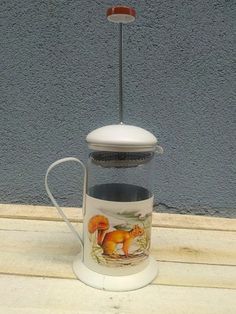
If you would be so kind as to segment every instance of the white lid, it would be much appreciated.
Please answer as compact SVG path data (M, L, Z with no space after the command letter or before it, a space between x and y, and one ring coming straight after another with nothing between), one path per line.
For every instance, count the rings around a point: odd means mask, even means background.
M134 152L149 151L155 151L157 147L157 138L153 134L146 130L142 128L130 125L122 124L115 125L108 125L97 129L91 132L87 135L86 140L90 149L102 151Z

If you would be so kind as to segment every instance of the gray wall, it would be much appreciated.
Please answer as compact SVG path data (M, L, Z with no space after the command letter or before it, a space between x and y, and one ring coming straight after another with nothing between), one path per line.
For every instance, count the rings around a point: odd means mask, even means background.
M135 23L125 27L124 41L125 45L125 122L146 128L155 134L165 149L165 154L156 160L155 196L161 211L186 212L235 217L235 165L233 161L235 154L235 101L233 61L234 48L233 41L233 23L235 19L234 0L206 0L194 1L152 0L148 1L124 1L137 9L138 17ZM0 155L0 203L50 204L44 189L44 174L49 164L59 158L72 155L78 156L85 161L88 153L84 139L87 133L97 127L117 122L118 115L117 96L117 26L106 21L105 9L118 1L38 0L2 1L1 62ZM54 190L63 205L81 205L81 170L72 164L59 168L52 176L51 182L55 186Z

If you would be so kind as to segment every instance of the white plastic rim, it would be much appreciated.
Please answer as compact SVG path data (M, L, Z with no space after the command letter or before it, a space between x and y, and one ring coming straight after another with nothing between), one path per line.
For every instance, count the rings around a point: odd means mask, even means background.
M146 267L141 271L131 275L123 276L116 276L104 275L93 271L86 267L82 260L82 255L78 254L75 259L73 263L73 269L76 277L84 283L92 287L103 290L112 291L126 291L135 290L143 287L149 284L155 279L158 274L158 265L156 261L153 257L149 256L149 262Z
M148 146L141 147L137 146L130 146L124 147L126 146L120 146L104 145L88 144L88 148L92 150L101 151L119 152L145 152L156 151L156 147Z
M131 15L125 14L112 14L107 17L108 21L116 23L125 23L123 24L129 23L135 21L135 17Z
M142 128L136 126L123 124L117 124L113 125L109 125L101 127L92 131L87 135L86 140L88 144L89 148L94 150L107 151L133 152L152 151L156 151L157 142L157 138L150 132Z

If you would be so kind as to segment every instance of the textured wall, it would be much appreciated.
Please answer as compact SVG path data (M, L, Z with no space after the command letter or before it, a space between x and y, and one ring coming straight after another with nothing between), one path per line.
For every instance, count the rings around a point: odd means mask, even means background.
M235 93L233 84L235 80L232 62L234 50L233 39L233 23L235 19L234 0L202 0L198 1L182 0L125 1L137 8L138 20L125 28L124 40L125 48L125 122L146 128L156 134L166 153L156 160L155 200L161 203L160 210L165 211L235 216L235 175L233 165L235 137ZM0 150L0 202L43 204L49 203L43 184L44 176L47 166L56 159L69 155L78 156L85 161L88 152L84 140L86 134L96 127L117 122L118 113L117 98L117 26L106 21L104 10L118 1L38 0L2 0L1 5L2 24L1 37L1 47L2 61L1 65ZM81 194L77 192L81 185L81 170L72 165L62 166L51 179L56 194L62 203L68 205L80 204Z

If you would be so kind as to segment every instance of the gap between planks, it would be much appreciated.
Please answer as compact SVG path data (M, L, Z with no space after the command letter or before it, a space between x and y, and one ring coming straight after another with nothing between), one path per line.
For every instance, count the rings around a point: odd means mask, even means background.
M172 228L196 229L203 230L230 231L236 231L236 219L200 216L173 214L159 213L153 212L153 219L152 223L153 227ZM54 207L50 206L29 205L9 204L0 204L0 218L17 219L41 220L56 221L62 221L62 219L59 215ZM82 222L83 218L81 208L69 207L62 208L71 222Z

